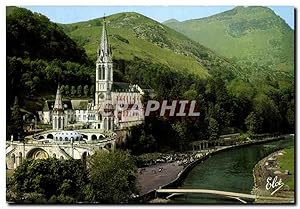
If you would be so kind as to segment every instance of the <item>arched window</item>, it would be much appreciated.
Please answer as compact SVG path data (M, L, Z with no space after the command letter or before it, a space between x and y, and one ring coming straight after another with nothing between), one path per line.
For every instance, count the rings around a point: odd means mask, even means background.
M110 80L110 66L108 66L107 71L107 79Z
M107 119L105 117L104 122L104 130L107 130Z
M19 154L19 164L21 164L23 159L22 157L22 153L20 151Z
M57 117L54 117L54 128L57 129Z
M101 80L105 80L105 69L104 65L101 65Z
M98 79L101 80L102 80L102 69L101 65L99 66L98 67Z
M111 118L109 118L108 121L108 130L111 130Z
M14 163L16 162L15 155L16 154L12 154L11 156L13 164Z
M62 124L61 123L62 121L60 116L58 119L58 129L59 129L63 128L61 126Z

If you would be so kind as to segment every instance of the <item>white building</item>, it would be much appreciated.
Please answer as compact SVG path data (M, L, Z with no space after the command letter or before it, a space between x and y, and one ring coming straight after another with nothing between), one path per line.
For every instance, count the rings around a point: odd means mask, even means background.
M52 124L54 130L62 130L67 126L74 123L80 123L94 129L110 130L121 129L139 124L144 121L144 112L141 101L141 98L145 91L137 85L133 85L128 83L114 82L113 79L113 71L112 52L108 41L106 27L105 19L104 19L100 46L99 46L97 55L96 66L95 97L94 101L90 100L62 100L62 98L58 87L55 101L45 101L45 105L43 109L39 114L41 121L46 124Z

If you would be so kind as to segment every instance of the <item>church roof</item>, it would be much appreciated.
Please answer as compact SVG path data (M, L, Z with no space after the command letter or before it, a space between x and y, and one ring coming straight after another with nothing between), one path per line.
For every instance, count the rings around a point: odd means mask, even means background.
M54 100L46 100L44 105L43 107L43 111L48 111L53 110L55 102ZM62 100L62 104L65 110L72 109L72 104L70 100Z
M132 84L123 82L113 82L112 87L112 92L140 92L135 88L134 88Z
M62 110L64 109L62 101L62 97L60 91L60 85L58 85L56 96L55 102L54 104L54 108L52 108L58 110Z
M98 60L102 61L103 62L112 62L112 56L111 48L108 42L106 26L105 18L104 16L103 21L102 34L100 42L100 45L98 49Z

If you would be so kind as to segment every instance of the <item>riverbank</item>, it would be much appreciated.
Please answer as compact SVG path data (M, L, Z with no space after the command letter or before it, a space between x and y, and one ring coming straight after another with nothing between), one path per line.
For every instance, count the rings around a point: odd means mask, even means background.
M290 135L283 135L285 136L272 137L258 140L254 140L244 141L240 143L237 143L234 145L219 147L218 147L214 149L210 149L205 152L202 152L200 155L198 152L198 157L192 162L191 162L186 166L183 167L182 170L178 169L176 173L171 173L174 175L169 175L169 177L165 176L164 180L161 181L154 177L154 178L156 182L155 187L151 186L151 179L154 176L148 176L149 178L147 181L147 185L150 185L149 188L148 186L149 191L145 193L142 193L140 197L138 199L139 202L148 202L153 199L156 198L155 191L156 189L161 188L175 188L181 185L182 182L188 174L195 166L209 157L217 153L238 147L247 146L254 144L260 144L268 142L276 141L277 140L281 140L285 138L290 137ZM142 187L145 184L142 182L139 183ZM177 174L177 176L175 175L173 174ZM176 177L175 179L173 178Z
M295 195L294 192L294 188L289 188L294 186L293 180L291 184L291 178L294 178L293 173L294 171L283 169L285 166L280 165L279 161L283 156L287 155L286 150L281 150L273 153L264 158L258 162L255 166L253 170L254 183L254 187L251 193L260 196L266 196L283 197L290 198L294 199ZM293 203L294 201L290 202L274 201L275 200L270 201L257 199L256 198L255 203ZM274 189L268 182L273 183L274 181ZM275 183L276 181L283 186L277 185ZM294 161L293 156L289 161ZM279 182L282 180L283 184ZM269 181L266 180L269 179Z

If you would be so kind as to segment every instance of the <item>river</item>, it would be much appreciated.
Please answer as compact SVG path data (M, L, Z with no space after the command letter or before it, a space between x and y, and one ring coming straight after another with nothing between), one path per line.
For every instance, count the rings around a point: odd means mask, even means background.
M294 137L291 138L273 142L266 143L264 144L250 145L246 147L242 147L233 149L216 154L194 167L187 176L180 188L193 188L210 189L246 193L250 193L254 185L253 174L253 169L257 162L269 154L280 149L294 146ZM194 194L185 194L185 195L174 197L171 203L180 204L192 203L205 204L231 204L235 203L240 204L237 200L222 197L214 195Z

